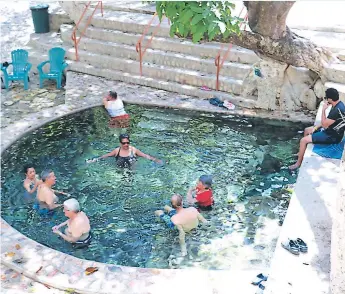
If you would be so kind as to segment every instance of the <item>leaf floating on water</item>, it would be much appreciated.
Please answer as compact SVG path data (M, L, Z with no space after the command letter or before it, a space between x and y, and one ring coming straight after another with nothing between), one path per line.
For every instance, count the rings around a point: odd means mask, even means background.
M18 244L16 244L15 247L17 250L21 249L21 246Z
M13 252L9 252L4 255L7 257L12 257L16 254Z
M89 275L97 271L98 271L99 268L97 267L88 267L87 269L86 267L85 274L88 275Z

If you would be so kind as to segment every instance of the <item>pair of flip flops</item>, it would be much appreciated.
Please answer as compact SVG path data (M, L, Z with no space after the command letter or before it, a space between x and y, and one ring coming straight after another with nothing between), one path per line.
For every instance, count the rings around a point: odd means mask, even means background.
M257 278L256 280L252 281L251 285L257 286L264 291L265 287L262 283L262 282L267 281L268 277L269 276L266 276L261 273L256 276Z
M234 110L235 109L235 105L230 102L226 100L225 101L221 101L219 98L215 97L209 100L209 103L215 106L222 107L226 108L230 110Z
M295 240L288 239L287 241L281 243L282 247L291 253L295 255L299 255L301 253L307 253L308 251L308 247L306 243L300 238L298 238Z

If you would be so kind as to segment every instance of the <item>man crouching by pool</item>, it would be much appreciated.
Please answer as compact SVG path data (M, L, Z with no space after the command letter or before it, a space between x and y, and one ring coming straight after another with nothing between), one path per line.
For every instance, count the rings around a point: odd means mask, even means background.
M185 240L185 233L190 231L198 227L199 221L203 223L207 223L207 220L199 213L197 209L193 207L183 208L183 201L181 195L176 194L171 197L171 203L172 207L165 205L164 209L167 213L166 215L163 210L158 210L154 213L161 218L165 222L169 228L177 228L179 232L179 238L181 249L182 257L187 255Z
M79 202L76 199L72 198L67 200L63 203L64 211L65 216L70 219L52 228L53 232L61 237L65 240L80 248L84 247L90 244L91 241L90 224L89 220L85 213L80 210ZM67 225L65 234L58 230L60 228Z

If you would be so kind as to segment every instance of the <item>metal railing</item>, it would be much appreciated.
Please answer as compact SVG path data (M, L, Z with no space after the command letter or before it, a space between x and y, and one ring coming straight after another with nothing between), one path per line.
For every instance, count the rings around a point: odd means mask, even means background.
M161 23L161 21L157 24L155 29L151 35L151 37L144 47L143 49L142 46L142 42L150 27L157 15L157 12L155 12L155 13L149 22L144 29L142 34L136 44L136 50L139 55L140 69L140 74L142 77L142 64L143 58L145 54L147 49L151 44L152 41L154 37L158 31L160 27ZM162 21L164 17L165 16L163 16ZM170 25L170 20L169 23Z
M101 12L103 18L103 6L102 1L98 1L96 7L95 5L94 10L92 14L88 18L84 28L80 34L79 38L77 38L77 34L76 33L79 27L78 27L81 22L83 19L87 11L91 4L91 1L89 1L86 6L83 12L75 26L71 35L71 39L73 40L75 49L76 58L77 62L79 60L78 51L78 46L82 37L85 34L86 30L90 24L95 13L98 7L100 6Z
M233 45L231 42L228 47L228 48L223 56L222 60L221 58L221 54L223 50L224 44L222 44L215 59L215 66L217 67L216 74L216 90L219 91L219 77L220 71ZM244 21L240 23L240 30L242 26L244 23L244 31L246 28L246 23L248 19L248 14L247 12L244 18ZM239 18L240 17L244 9L244 6L239 14Z

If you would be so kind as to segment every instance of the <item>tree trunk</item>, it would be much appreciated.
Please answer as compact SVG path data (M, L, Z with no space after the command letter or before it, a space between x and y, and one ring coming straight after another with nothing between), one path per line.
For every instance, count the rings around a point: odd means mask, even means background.
M279 2L271 1L245 1L244 4L247 8L248 12L248 18L249 26L252 32L247 31L243 31L240 36L233 34L226 40L219 40L233 43L239 46L250 49L278 61L284 62L290 65L301 67L305 67L315 72L320 75L324 67L332 58L332 53L323 48L319 47L309 40L295 34L286 26L286 18L294 2L290 1Z
M278 40L284 37L286 32L286 19L289 12L291 8L295 2L293 1L271 2L273 1L264 2L258 1L244 1L244 5L246 6L248 13L248 18L249 26L253 32L269 37L275 40Z

